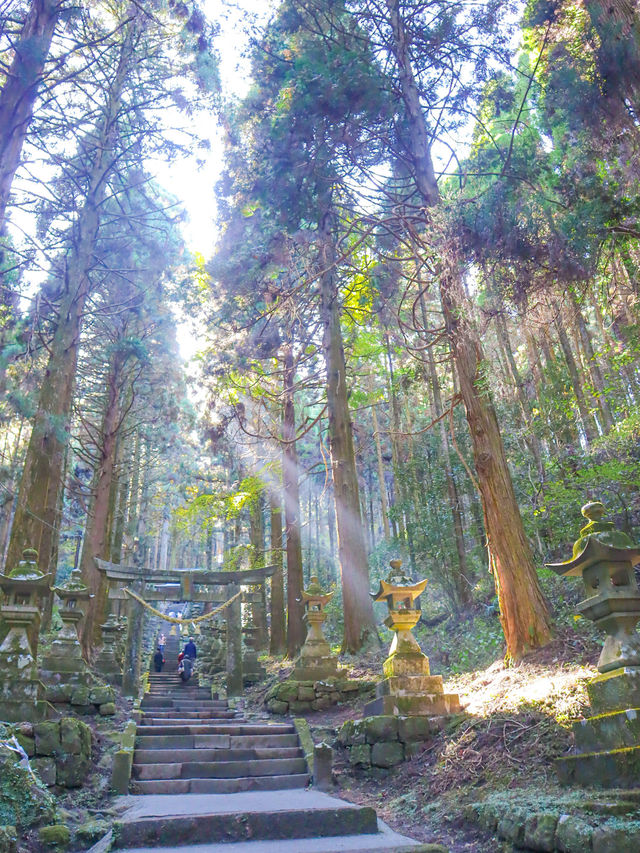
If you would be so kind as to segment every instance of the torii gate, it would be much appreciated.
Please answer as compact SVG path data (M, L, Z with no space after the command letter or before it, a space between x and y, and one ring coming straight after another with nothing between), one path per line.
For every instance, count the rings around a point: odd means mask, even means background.
M142 617L143 605L115 586L127 583L135 593L146 601L165 602L202 602L222 604L230 599L235 598L225 609L227 630L227 695L240 696L243 691L241 602L257 604L257 594L245 591L239 596L242 586L263 584L277 570L275 565L245 570L227 571L212 571L196 569L178 569L154 571L140 567L115 564L96 558L97 568L105 574L109 584L109 599L114 600L128 599L127 629L123 675L123 692L127 695L135 695L140 677L140 652L142 641L143 621ZM224 587L222 592L210 589L212 587Z

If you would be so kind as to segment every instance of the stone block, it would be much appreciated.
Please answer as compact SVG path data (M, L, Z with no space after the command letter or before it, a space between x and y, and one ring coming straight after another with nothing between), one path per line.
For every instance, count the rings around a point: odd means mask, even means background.
M298 690L298 695L297 697L299 701L304 701L313 702L316 697L315 689L311 686L300 686Z
M368 767L371 763L371 746L368 744L356 744L351 747L349 754L349 763L354 766L358 765Z
M92 704L90 698L90 691L88 687L83 685L78 685L73 689L70 700L72 705L85 706Z
M564 785L583 785L588 787L605 788L637 788L640 780L640 746L604 752L597 752L563 757L556 760L556 770L560 783Z
M640 708L640 668L622 668L598 675L587 684L587 691L592 709L595 715L631 708Z
M373 743L398 740L398 719L394 716L383 715L364 718L364 722L366 734L366 739L368 743Z
M441 694L443 695L415 696L401 696L383 695L368 703L364 707L363 712L366 716L377 715L416 716L440 716L458 713L460 709L459 698L453 694Z
M409 742L410 741L425 741L433 734L431 720L427 717L415 717L402 717L398 718L398 736L401 741Z
M515 808L510 808L503 813L498 822L496 831L498 836L503 839L511 842L516 845L523 846L526 816L522 810Z
M101 716L110 716L115 715L116 711L116 706L114 702L108 702L100 705L98 710Z
M299 686L297 682L289 682L285 681L279 685L276 694L279 701L286 702L296 701L297 699Z
M383 672L385 677L409 675L430 675L429 660L421 651L398 653L389 656L383 664Z
M50 755L57 754L61 751L60 730L60 723L53 721L47 721L36 724L34 727L36 754L41 755Z
M63 824L57 824L49 826L42 827L39 832L39 838L41 843L47 848L52 848L58 850L62 850L66 849L70 842L71 838L71 834L69 828Z
M558 813L547 813L543 812L529 815L526 819L524 833L524 844L532 850L544 853L553 853L555 846L554 840L559 817Z
M398 742L378 742L373 744L371 751L371 763L375 766L385 768L392 767L400 763L404 760L404 752L403 745Z
M89 695L89 702L98 705L100 705L113 702L115 698L115 694L113 689L106 685L100 685L91 689Z
M74 687L70 684L45 684L45 697L47 701L55 703L66 703L70 702L71 697Z
M289 710L293 713L298 713L312 710L311 709L311 702L295 701L291 701L289 704Z
M83 755L75 755L71 754L61 756L57 762L56 783L63 787L71 788L80 787L83 783L86 777L90 764L89 758Z
M312 702L312 710L323 710L329 707L331 707L332 703L330 698L326 696L319 696L316 700Z
M627 710L599 715L574 723L573 728L577 752L596 752L640 745L640 709L625 709Z
M400 696L409 695L429 695L434 694L439 695L444 692L442 675L406 675L404 676L393 676L383 679L376 687L377 695L384 695L388 694Z
M583 853L591 848L591 842L593 831L592 826L580 818L570 815L560 815L557 825L555 837L555 843L557 850L561 853Z
M30 763L32 768L37 774L45 786L50 787L56 784L56 761L52 756L35 757Z
M15 826L0 826L0 853L16 853L17 849L17 830Z
M627 826L623 828L614 826L603 825L594 829L592 837L592 849L593 853L630 853L634 851L640 850L640 828L634 828Z
M496 830L500 817L501 816L496 808L491 804L484 803L476 804L477 818L477 822L486 830L492 833Z
M267 708L271 713L283 715L287 713L289 706L287 702L276 700L278 699L270 699L267 703Z
M80 729L80 723L76 719L67 717L60 721L60 739L63 752L76 755L80 754L82 750L81 734Z

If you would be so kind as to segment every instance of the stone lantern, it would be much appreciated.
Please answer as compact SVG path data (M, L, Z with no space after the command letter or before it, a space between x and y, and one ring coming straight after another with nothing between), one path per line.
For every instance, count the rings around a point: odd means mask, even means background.
M121 629L118 618L112 613L110 613L105 623L101 625L102 636L103 644L97 654L95 660L95 669L108 683L115 684L119 684L122 677L122 672L121 667L118 661L118 651L117 649L118 639Z
M43 698L43 686L39 680L36 661L37 657L38 635L42 603L49 593L50 574L45 575L37 567L37 551L27 548L19 565L6 575L0 575L0 587L4 595L0 615L8 630L0 646L0 717L7 722L28 721L33 722L41 720L46 716L46 704Z
M59 613L62 623L62 627L53 640L49 652L42 658L40 674L46 685L46 698L52 702L70 702L78 687L88 688L93 681L83 657L78 635L78 626L84 615L84 607L92 596L84 583L78 570L74 570L65 584L52 588L60 602Z
M580 530L580 536L573 546L573 559L557 564L548 564L557 574L564 576L582 576L587 598L578 605L578 611L606 633L606 638L597 666L601 673L611 672L622 667L640 667L640 637L635 629L640 617L640 591L635 577L634 566L640 562L640 550L624 532L617 530L611 522L601 521L606 511L602 502L591 502L582 507L582 514L590 522Z
M331 654L330 646L324 636L322 627L327 617L324 608L333 596L333 592L326 593L319 584L318 576L313 575L310 579L309 587L301 593L305 609L303 620L307 626L307 635L294 668L291 678L300 681L317 681L338 677L338 662L336 657Z
M606 637L598 663L600 674L586 685L593 716L576 721L573 725L576 753L559 759L556 766L561 783L589 785L600 787L639 787L640 780L640 637L634 629L640 618L640 592L635 578L634 567L640 560L640 551L626 534L615 529L614 524L602 520L606 510L601 502L591 502L582 507L582 513L588 520L574 546L572 559L548 566L561 576L582 576L587 597L578 606L578 611L606 633Z
M459 697L454 694L445 694L441 676L430 675L429 659L423 653L412 632L420 617L421 611L415 607L416 600L425 590L427 583L426 579L416 583L403 573L401 560L391 560L391 570L386 580L381 580L378 591L372 595L375 602L386 602L389 611L384 623L394 634L388 657L383 665L384 680L377 685L377 698L365 706L364 715L436 716L458 712L460 708Z

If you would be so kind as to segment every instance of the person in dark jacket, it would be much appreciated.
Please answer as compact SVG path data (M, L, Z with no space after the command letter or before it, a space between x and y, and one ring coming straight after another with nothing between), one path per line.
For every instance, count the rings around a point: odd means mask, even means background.
M154 655L153 661L154 665L155 672L161 672L165 662L162 651L159 646Z
M184 648L184 655L192 660L195 660L197 656L197 651L195 643L193 637L190 637L188 642Z

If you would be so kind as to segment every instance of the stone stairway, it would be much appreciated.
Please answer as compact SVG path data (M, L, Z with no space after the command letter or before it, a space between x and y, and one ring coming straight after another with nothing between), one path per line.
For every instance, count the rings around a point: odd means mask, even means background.
M171 636L165 649L166 666L163 672L150 674L150 689L141 702L142 718L137 730L130 791L136 794L215 794L305 787L309 781L306 762L294 726L286 723L250 722L229 707L226 701L211 697L211 690L198 687L195 676L183 683L177 673L177 642L171 643Z
M177 675L177 641L165 647L166 671L150 675L150 689L140 704L144 715L138 727L129 797L121 798L121 806L127 808L108 834L88 853L105 853L109 850L142 853L163 849L178 853L354 853L373 851L406 853L418 843L395 833L379 821L373 808L355 805L307 788L309 774L294 724L247 719L192 680L184 684Z

